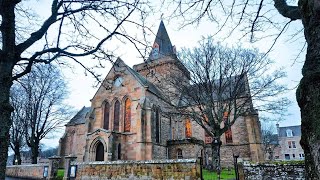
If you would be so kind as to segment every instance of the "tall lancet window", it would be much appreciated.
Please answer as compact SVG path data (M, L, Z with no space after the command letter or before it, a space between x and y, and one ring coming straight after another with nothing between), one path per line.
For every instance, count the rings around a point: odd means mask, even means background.
M114 105L114 125L113 130L115 131L119 131L119 126L120 110L120 102L117 100Z
M107 130L109 130L109 120L110 106L108 102L106 102L104 106L104 124L103 128Z
M155 134L156 132L155 136L157 144L158 143L160 142L160 112L159 108L156 108L155 111L155 125L156 129Z
M125 102L125 108L124 123L124 132L130 132L131 124L131 102L129 98L127 98Z
M185 136L186 138L190 138L192 135L192 129L191 131L192 128L190 119L187 119L185 123Z
M233 141L231 127L229 127L229 128L225 133L226 144L227 143L233 143ZM224 114L223 119L226 124L228 123L228 112L224 112Z

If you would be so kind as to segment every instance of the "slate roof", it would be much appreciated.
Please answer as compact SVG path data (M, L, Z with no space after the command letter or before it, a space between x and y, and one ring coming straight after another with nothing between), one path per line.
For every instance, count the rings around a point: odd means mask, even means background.
M159 46L159 55L156 57L153 56L152 53L152 51L149 56L149 60L153 60L158 59L162 57L171 55L175 54L174 50L172 45L168 34L164 25L163 21L161 20L156 37L154 44L158 44Z
M301 136L301 125L296 125L298 126L293 126L279 127L279 137L287 137L286 130L288 129L292 130L293 136Z
M86 116L87 114L91 109L90 107L84 107L66 124L66 126L70 126L74 125L83 124L85 123Z

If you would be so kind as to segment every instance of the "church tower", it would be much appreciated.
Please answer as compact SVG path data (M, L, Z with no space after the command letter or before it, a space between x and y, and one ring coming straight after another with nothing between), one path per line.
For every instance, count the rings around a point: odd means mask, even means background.
M177 58L175 46L172 45L164 24L161 20L155 40L153 44L151 52L148 59L144 62L133 66L134 70L135 70L142 75L149 81L156 85L159 89L163 90L164 94L168 95L170 98L172 103L176 103L179 91L175 87L175 81L179 80L178 81L182 83L186 83L189 84L190 76L189 72L179 59ZM167 93L170 92L170 94Z

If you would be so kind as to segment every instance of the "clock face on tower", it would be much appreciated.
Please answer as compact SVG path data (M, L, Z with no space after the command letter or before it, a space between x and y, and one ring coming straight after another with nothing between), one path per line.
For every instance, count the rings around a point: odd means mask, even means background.
M120 87L118 86L122 85L123 81L123 78L121 77L117 77L114 81L114 86L116 87Z

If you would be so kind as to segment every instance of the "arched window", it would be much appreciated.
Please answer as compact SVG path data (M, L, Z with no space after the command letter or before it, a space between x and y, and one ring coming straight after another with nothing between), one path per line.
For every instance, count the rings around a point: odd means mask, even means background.
M120 102L117 100L114 105L114 125L113 130L115 131L119 131L119 126L120 110Z
M121 144L119 142L117 149L118 150L117 155L118 156L117 159L120 160L121 160Z
M183 159L182 151L179 147L179 149L177 149L177 159Z
M124 119L125 117L124 122L124 132L130 132L131 124L131 102L129 98L127 98L125 102L125 112Z
M104 106L104 124L103 128L107 130L109 130L109 118L110 106L108 102L106 102Z
M190 119L187 119L185 125L185 136L186 138L190 138L192 136L192 132L191 128L192 128Z
M102 143L100 142L98 142L98 144L96 148L96 156L95 160L98 161L104 161L104 147Z

